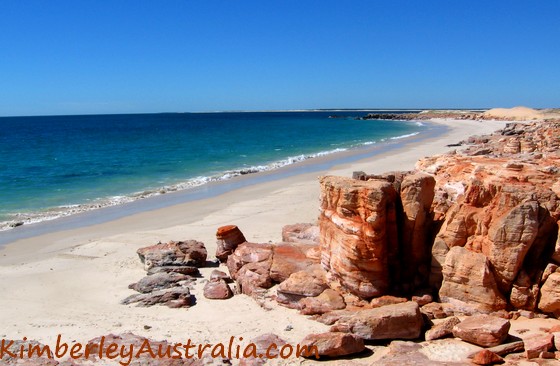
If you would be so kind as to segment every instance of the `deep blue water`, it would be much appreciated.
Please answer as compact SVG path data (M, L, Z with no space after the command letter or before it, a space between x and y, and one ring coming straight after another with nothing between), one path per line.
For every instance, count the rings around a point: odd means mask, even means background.
M131 196L185 188L212 180L223 179L244 173L271 169L321 154L380 142L384 139L420 132L423 127L412 122L361 120L350 118L328 118L329 115L362 116L367 112L286 112L208 113L15 117L0 117L0 220L38 221L49 215L56 216L69 210L130 200Z

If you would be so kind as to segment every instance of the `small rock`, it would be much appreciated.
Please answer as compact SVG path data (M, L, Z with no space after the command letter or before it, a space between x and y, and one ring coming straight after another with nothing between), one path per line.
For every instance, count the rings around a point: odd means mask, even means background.
M344 299L337 291L327 288L318 296L314 297L310 297L304 298L299 302L300 308L300 313L306 315L310 315L321 314L336 310L344 309L346 306Z
M404 303L408 301L406 298L387 295L383 296L382 296L375 298L373 298L370 303L370 304L372 308L382 307L383 306Z
M148 293L156 290L160 290L172 287L180 286L179 282L184 281L192 280L192 277L178 273L169 272L160 272L155 274L147 276L142 279L136 283L129 285L129 289L130 288L142 293Z
M217 279L219 280L214 280L207 282L203 289L203 293L206 298L211 299L228 299L232 297L233 293L227 283L222 279Z
M553 335L549 333L543 334L534 334L523 338L524 345L525 349L525 355L528 359L537 358L540 356L541 352L546 352L552 349L553 345Z
M433 298L432 296L428 294L425 294L421 296L412 296L412 301L413 301L417 302L419 306L423 306L432 302L433 302Z
M474 364L481 365L491 365L504 362L503 358L496 354L486 349L482 349L484 350L479 351L474 357L472 361Z
M450 317L439 323L434 325L432 328L425 333L425 339L428 341L443 338L449 336L453 334L453 327L461 322L457 317L453 316L454 317Z
M232 280L230 276L224 272L219 270L213 270L210 275L210 281L217 280L223 280L227 282L231 282Z

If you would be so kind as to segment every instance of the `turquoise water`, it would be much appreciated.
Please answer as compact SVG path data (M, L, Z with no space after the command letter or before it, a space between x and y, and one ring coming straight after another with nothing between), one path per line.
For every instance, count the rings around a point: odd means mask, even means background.
M8 221L34 222L104 206L117 204L156 194L197 186L215 180L227 179L238 175L273 169L317 156L380 142L384 140L418 133L423 127L420 123L395 121L354 120L367 112L336 112L348 118L328 118L334 112L268 112L156 114L70 116L14 117L0 118L0 219L4 225Z

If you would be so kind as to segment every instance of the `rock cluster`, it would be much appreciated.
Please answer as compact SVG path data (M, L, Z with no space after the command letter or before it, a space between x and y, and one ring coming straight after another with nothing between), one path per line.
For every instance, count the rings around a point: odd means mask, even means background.
M207 252L203 243L193 240L163 243L138 249L138 254L147 272L147 276L128 286L140 294L131 295L120 302L125 305L135 303L139 306L150 306L161 304L172 308L189 307L194 305L195 300L189 284L195 281L194 275L199 273L198 268L206 265Z

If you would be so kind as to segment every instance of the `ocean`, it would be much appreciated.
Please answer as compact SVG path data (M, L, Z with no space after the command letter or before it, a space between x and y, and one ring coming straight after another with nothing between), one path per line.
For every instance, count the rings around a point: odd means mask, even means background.
M421 122L400 121L356 120L367 111L304 111L297 112L168 113L151 114L14 117L0 117L0 230L10 229L16 223L33 223L102 207L120 204L151 196L198 186L214 181L229 179L236 176L271 170L316 157L419 134L425 126ZM340 118L328 118L335 114Z

